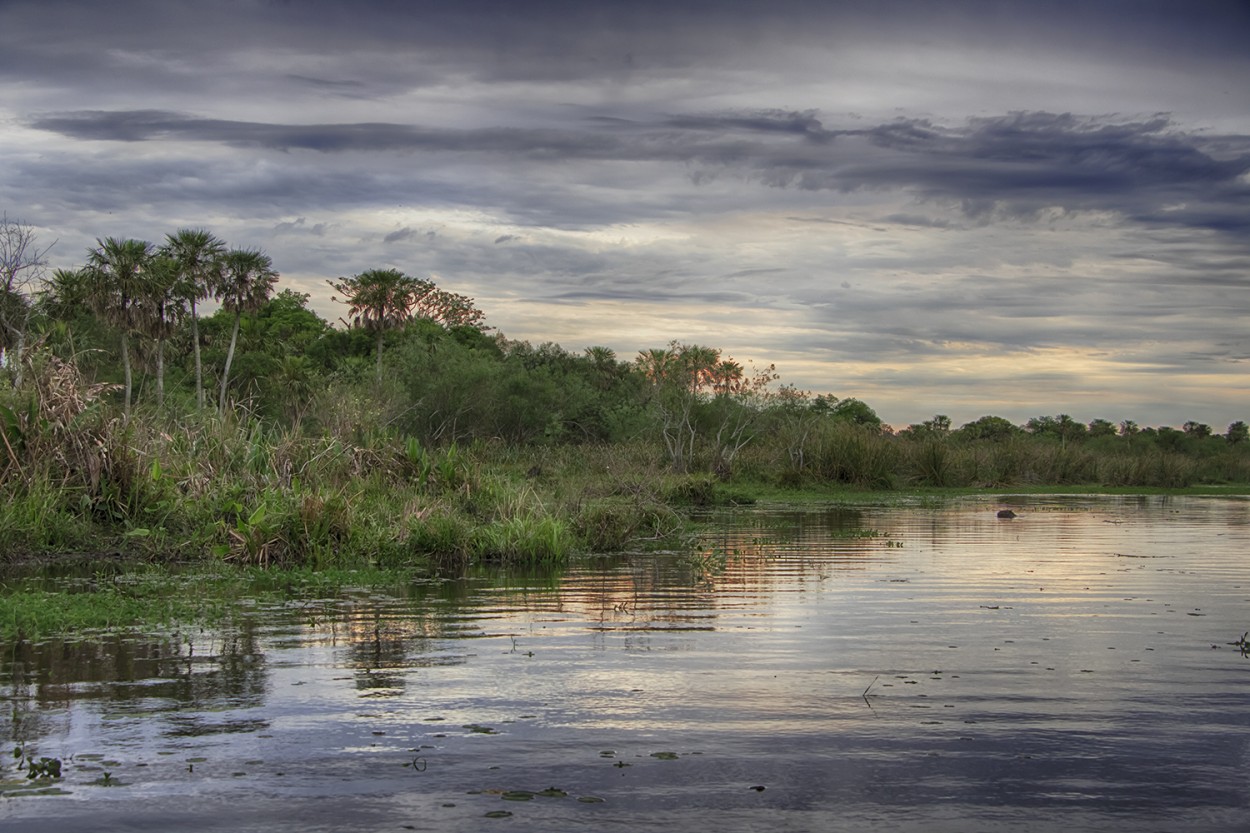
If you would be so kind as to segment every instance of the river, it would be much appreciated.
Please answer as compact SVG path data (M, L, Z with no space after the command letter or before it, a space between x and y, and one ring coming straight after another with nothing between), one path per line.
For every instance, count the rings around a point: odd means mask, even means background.
M327 831L350 830L671 831L1175 831L1250 830L1250 661L1236 643L1250 627L1250 501L1230 498L1029 496L857 507L745 509L716 517L717 530L696 554L638 552L586 559L557 574L523 575L486 571L463 580L419 582L399 592L364 591L248 607L227 630L188 629L0 646L5 739L62 762L62 778L25 780L12 757L3 758L0 828L6 831Z

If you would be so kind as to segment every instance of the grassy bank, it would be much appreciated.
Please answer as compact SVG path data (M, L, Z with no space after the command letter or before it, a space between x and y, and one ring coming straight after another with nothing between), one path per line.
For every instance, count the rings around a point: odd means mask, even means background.
M68 365L52 363L34 386L3 404L5 466L0 487L0 545L10 561L43 553L121 553L130 558L167 561L214 559L241 565L269 566L414 568L455 573L476 562L559 564L575 551L620 549L632 541L677 534L685 522L674 505L710 499L711 480L670 473L641 446L517 447L494 441L431 447L388 426L378 404L346 397L323 416L324 431L313 434L232 415L143 408L125 419Z
M403 427L402 414L412 407L382 384L342 382L320 398L315 423L289 424L235 411L199 411L188 400L171 397L161 406L142 404L126 416L109 397L109 387L85 380L76 366L47 355L33 365L22 387L0 390L0 551L9 562L44 553L100 553L158 562L211 561L251 567L411 569L453 575L479 563L559 565L578 552L612 551L660 539L679 539L690 527L685 508L765 499L793 503L912 493L950 495L977 492L1239 492L1250 479L1248 447L1214 438L1166 446L1132 437L1106 437L1078 442L1012 434L996 439L917 433L896 435L815 411L754 410L721 411L708 426L688 420L679 457L663 420L614 442L508 442L498 438L432 442ZM731 454L718 438L731 423L743 430Z

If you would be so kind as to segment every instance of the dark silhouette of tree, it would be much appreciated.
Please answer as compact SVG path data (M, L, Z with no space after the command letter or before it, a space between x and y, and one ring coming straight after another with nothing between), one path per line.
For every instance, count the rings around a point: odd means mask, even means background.
M1114 436L1117 434L1117 430L1116 425L1105 419L1093 419L1088 426L1088 436L1092 438Z
M1198 439L1204 439L1210 437L1212 433L1212 429L1210 425L1190 420L1183 424L1182 429L1186 435Z

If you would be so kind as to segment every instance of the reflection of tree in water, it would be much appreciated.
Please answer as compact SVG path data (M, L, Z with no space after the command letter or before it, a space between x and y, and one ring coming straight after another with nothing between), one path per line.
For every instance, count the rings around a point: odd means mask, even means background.
M314 644L341 646L345 641L348 652L347 665L353 669L356 688L374 696L400 693L405 687L407 673L412 669L425 666L463 662L462 658L439 658L437 639L446 635L447 623L431 615L418 592L406 598L376 597L340 601L336 608L322 610L323 616L311 625L310 641Z
M716 518L717 533L704 538L694 551L673 553L629 552L598 556L581 567L547 578L518 576L494 581L490 591L506 599L509 607L537 615L566 614L584 616L603 632L639 632L631 644L645 644L641 635L649 631L709 630L715 627L720 612L741 606L745 597L764 596L801 585L836 580L837 573L864 570L875 561L894 556L889 533L869 526L868 514L855 507L831 507L822 511L751 511ZM479 584L476 593L468 593L467 605L481 605L483 589Z
M245 619L224 633L187 635L177 633L158 635L111 634L89 639L49 639L36 643L22 641L7 647L0 659L0 684L8 689L13 718L10 739L16 742L48 734L47 715L54 710L66 710L78 701L96 701L124 711L129 707L143 711L251 707L263 705L268 686L265 657L258 643L256 622Z
M409 659L412 653L425 653L429 651L427 636L421 626L423 622L418 619L400 619L388 614L381 607L372 607L353 616L348 620L349 662L355 673L355 685L358 690L380 693L385 690L395 690L396 694L405 687L405 671L409 666Z
M251 707L263 705L269 686L266 655L259 639L260 621L246 616L227 629L214 635L205 643L187 642L181 656L169 662L167 695L179 702L199 708L208 706Z

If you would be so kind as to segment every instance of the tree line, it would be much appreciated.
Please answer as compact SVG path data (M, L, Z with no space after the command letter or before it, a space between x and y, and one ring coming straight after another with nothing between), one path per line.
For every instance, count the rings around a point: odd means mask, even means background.
M894 432L859 398L814 394L781 383L775 368L744 365L716 348L674 341L624 360L602 345L575 354L551 342L535 345L494 332L472 299L392 268L377 268L327 281L346 312L338 327L308 308L308 295L277 287L279 276L269 256L259 249L232 248L206 229L185 228L169 233L161 243L116 238L97 239L80 268L46 271L49 247L40 245L30 227L5 216L0 224L0 341L9 386L17 390L40 355L72 363L89 382L113 385L124 416L138 404L205 411L207 385L214 387L215 409L309 434L370 425L428 444L491 442L528 446L650 442L673 472L708 472L726 480L740 474L873 485L912 483L958 485L1022 478L1098 476L1088 464L1073 471L983 464L984 455L956 450L1032 443L1038 448L1092 454L1167 454L1209 459L1250 444L1246 422L1233 422L1221 436L1206 424L1190 421L1180 429L1140 427L1131 420L1079 422L1066 414L1036 417L1019 426L999 416L985 416L956 428L944 414ZM367 407L382 415L370 422L352 410ZM209 316L200 311L209 300L220 306ZM1224 466L1218 479L1241 468Z

